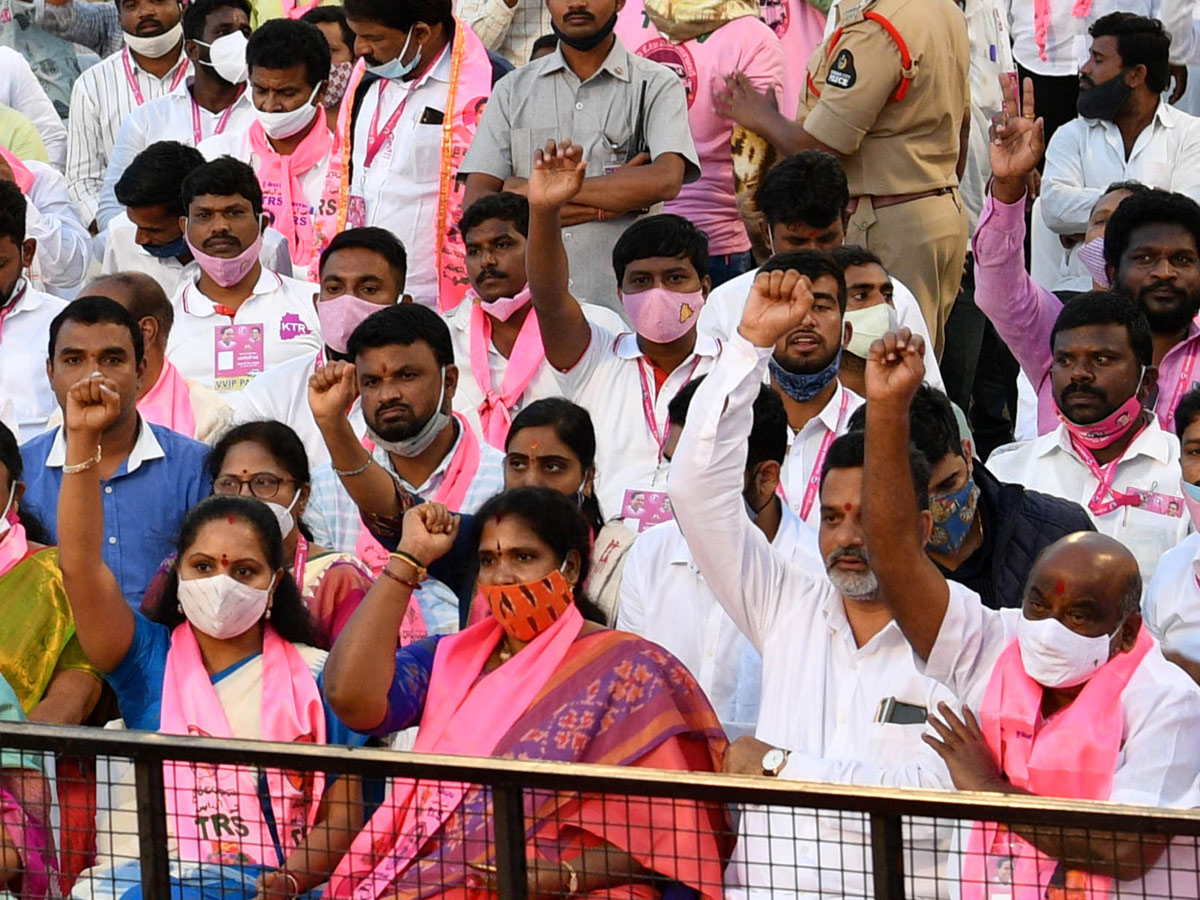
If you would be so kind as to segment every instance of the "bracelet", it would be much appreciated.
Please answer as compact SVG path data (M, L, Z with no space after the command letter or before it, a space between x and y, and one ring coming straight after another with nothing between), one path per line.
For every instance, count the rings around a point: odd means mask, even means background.
M419 586L417 582L410 581L402 578L391 571L385 566L381 571L381 575L385 576L401 585L408 587L412 591L416 591Z
M294 875L287 871L281 871L281 874L288 880L291 897L298 897L301 892L298 881Z
M360 466L351 470L345 470L333 468L334 473L340 477L351 477L359 475L365 472L371 465L374 461L372 456L369 453L367 460Z
M64 475L70 475L82 473L94 467L100 463L102 458L101 447L98 445L94 456L80 463L73 465L63 465L61 470Z
M397 550L390 553L390 556L408 564L414 569L417 574L418 581L424 580L428 574L427 568L413 555L401 550Z
M597 221L601 222L605 220L607 216L606 211L602 208L597 207Z
M580 886L578 873L570 863L564 860L560 860L560 866L566 870L568 874L568 878L566 886L566 891L569 896L577 895Z

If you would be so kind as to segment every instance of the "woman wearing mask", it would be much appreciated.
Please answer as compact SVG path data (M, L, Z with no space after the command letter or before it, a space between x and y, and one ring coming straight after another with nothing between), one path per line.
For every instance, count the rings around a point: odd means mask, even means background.
M523 486L491 498L475 516L471 537L479 565L478 587L492 614L459 634L430 638L394 652L384 636L396 628L410 595L430 563L449 550L461 523L440 504L428 503L406 512L403 541L330 654L327 687L331 705L350 726L383 735L420 722L415 751L622 765L686 771L718 771L727 743L710 705L687 670L667 652L643 639L584 621L588 602L582 587L590 567L589 526L575 504L555 490ZM634 897L653 897L678 888L717 898L729 826L719 805L557 794L543 797L532 815L528 871L530 895L582 895L622 886ZM331 879L327 897L488 897L494 892L490 793L475 787L401 782L358 837Z
M264 502L275 516L281 531L287 568L297 586L314 622L317 646L328 650L375 580L366 566L351 554L331 551L311 544L302 519L311 491L309 464L303 443L290 427L274 420L245 423L229 431L213 449L208 461L214 494L252 496ZM406 645L426 634L419 607L412 603L401 627L399 645Z
M97 373L70 388L64 414L66 457L59 500L60 566L82 649L115 690L126 727L174 734L318 743L361 743L324 704L317 680L326 655L312 647L310 620L287 566L275 515L260 501L234 496L212 497L191 510L181 526L177 558L153 621L129 608L101 554L103 508L97 470L99 435L119 414L119 400L111 382ZM174 888L196 899L299 896L325 880L361 822L361 791L357 779L342 777L331 783L320 773L311 778L269 769L260 780L254 770L178 763L165 766L168 819ZM141 899L137 862L101 873L94 869L79 880L93 898Z
M331 67L322 103L326 111L326 124L331 132L335 131L339 110L347 88L356 57L354 52L355 34L349 27L341 5L331 6L317 6L300 15L300 20L316 26L323 34L329 46L331 58Z
M79 726L88 718L100 697L101 682L95 668L89 663L75 635L75 626L57 562L58 554L40 522L21 506L23 463L14 434L0 422L0 675L14 688L22 709L33 722Z

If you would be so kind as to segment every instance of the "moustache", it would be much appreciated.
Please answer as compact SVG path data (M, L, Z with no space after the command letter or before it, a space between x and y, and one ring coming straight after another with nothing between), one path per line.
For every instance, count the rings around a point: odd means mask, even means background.
M1067 385L1062 392L1062 400L1065 401L1070 397L1076 394L1085 394L1102 401L1107 401L1107 396L1105 392L1090 385L1074 382Z
M408 413L411 416L413 413L412 407L406 403L399 401L394 401L380 405L376 410L375 414L376 418L390 411L396 410Z
M241 249L241 242L235 237L229 234L217 234L209 237L203 241L202 246L206 250L212 247L224 247L235 246Z
M826 568L834 566L839 560L846 558L850 558L858 560L869 565L869 560L866 551L861 548L849 547L851 548L840 548L832 552L826 560Z
M576 10L572 11L568 11L564 16L564 20L569 21L584 20L589 21L595 21L595 16L587 10Z
M156 18L142 19L137 25L134 33L139 36L156 36L165 32L166 28L162 22Z
M480 283L488 278L503 279L508 277L508 273L502 272L495 269L483 269L476 277L476 283Z

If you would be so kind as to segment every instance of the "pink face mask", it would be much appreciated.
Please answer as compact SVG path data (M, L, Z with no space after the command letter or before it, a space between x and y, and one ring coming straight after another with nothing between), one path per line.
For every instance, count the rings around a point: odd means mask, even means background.
M193 245L184 232L188 247L201 269L221 287L228 288L238 284L253 267L257 260L263 244L261 231L253 243L235 258L224 258L208 255Z
M512 298L502 297L489 302L479 299L482 310L489 316L501 322L505 322L531 301L529 285L527 285Z
M1104 238L1103 235L1085 243L1080 246L1077 252L1078 257L1085 267L1095 283L1105 290L1111 286L1107 275L1106 263L1104 256Z
M624 293L622 300L632 325L638 334L655 343L669 343L681 337L694 325L706 299L701 291L683 293L658 287L637 293Z
M1055 406L1056 415L1077 443L1090 450L1100 450L1110 446L1130 429L1132 424L1136 422L1143 409L1136 391L1131 397L1110 415L1099 421L1085 425L1078 424L1071 421Z
M349 294L343 294L317 303L317 313L323 339L326 345L336 352L343 354L347 353L349 337L356 327L372 314L384 308L384 306Z
M1200 486L1191 484L1181 477L1180 484L1181 492L1185 505L1188 510L1192 522L1195 528L1200 529Z

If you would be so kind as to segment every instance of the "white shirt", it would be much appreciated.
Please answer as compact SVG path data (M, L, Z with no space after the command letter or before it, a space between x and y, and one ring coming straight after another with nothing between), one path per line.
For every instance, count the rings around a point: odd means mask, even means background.
M102 275L120 272L141 272L155 279L169 298L178 293L184 283L198 280L200 267L194 260L184 265L178 258L160 259L151 255L136 242L136 227L123 212L111 220L103 234L104 250L101 268ZM286 239L271 227L263 232L263 246L258 258L265 268L286 274L292 269Z
M758 269L753 269L726 282L711 291L701 311L697 327L700 334L707 334L720 341L727 341L737 330ZM894 293L893 302L899 324L922 336L925 342L926 383L941 390L945 389L927 327L914 294L899 281L892 277Z
M1196 776L1200 766L1200 688L1178 667L1166 660L1157 646L1151 649L1133 674L1119 698L1124 711L1124 730L1109 800L1118 803L1192 809L1200 804ZM1022 614L1019 609L989 610L972 594L955 593L952 586L947 612L924 669L926 674L943 682L964 704L978 710L996 662L1002 651L1015 639L1016 623ZM1196 878L1179 878L1180 871L1196 871L1196 839L1176 838L1154 868L1142 879L1114 883L1111 896L1118 898L1166 897L1197 897L1198 887Z
M43 141L51 164L61 172L64 166L67 154L67 130L29 64L21 54L11 47L0 47L0 104L13 108L25 115L36 127Z
M133 110L121 125L110 153L96 213L98 226L103 228L125 209L115 196L115 186L135 157L153 143L160 141L174 141L190 146L198 146L201 141L223 133L244 133L255 119L249 90L243 91L227 109L217 112L208 111L194 101L191 91L193 77L188 77L176 89Z
M1148 629L1161 643L1164 652L1179 654L1191 660L1200 661L1200 566L1200 534L1194 533L1163 555L1145 594L1143 602L1143 618Z
M67 180L58 170L49 165L35 161L23 161L35 178L26 199L26 237L37 240L35 262L42 285L52 291L71 295L83 282L90 262L91 238L82 221L77 207L70 198Z
M1177 438L1161 429L1156 417L1151 416L1150 424L1134 439L1117 465L1111 486L1119 492L1133 488L1169 495L1179 500L1180 516L1170 516L1131 506L1125 506L1099 516L1088 507L1100 484L1071 445L1068 433L1063 425L1029 442L1006 445L995 450L988 459L988 468L1000 482L1009 482L1076 502L1087 510L1097 529L1123 543L1137 559L1145 583L1153 575L1160 557L1185 537L1190 521L1178 495L1179 467L1179 446Z
M49 417L59 407L45 371L50 323L68 304L64 300L26 287L25 292L0 323L0 396L12 401L12 413L17 426L16 438L20 444L44 431Z
M278 275L263 268L250 296L238 308L232 320L215 312L212 301L200 292L196 282L186 281L172 300L176 317L168 341L167 356L184 375L217 392L238 413L240 387L227 380L218 381L218 363L228 372L227 362L233 362L245 378L254 376L244 370L254 367L238 364L238 356L223 357L222 353L237 354L236 347L225 347L220 336L220 330L230 325L262 328L257 354L264 371L298 357L306 357L321 348L319 326L312 300L317 286ZM244 343L243 335L239 334L237 340Z
M285 423L295 431L303 443L307 452L310 469L329 463L330 456L308 402L308 381L318 368L324 365L324 350L291 359L270 368L257 377L242 391L235 420L235 424L263 420L275 420ZM365 432L365 422L362 416L360 401L356 396L348 417L356 437L361 440Z
M669 427L667 406L677 393L691 380L706 374L722 350L719 342L698 333L693 353L668 375L660 390L656 390L652 364L644 357L632 332L616 334L591 322L590 344L579 361L567 372L554 372L563 395L589 411L597 438L595 491L605 520L620 517L625 493L632 490L666 490L666 464L660 451ZM648 388L649 394L643 394L643 384Z
M1188 0L1093 0L1088 16L1081 18L1072 15L1073 0L1051 0L1049 28L1046 40L1046 61L1040 59L1035 37L1034 4L1025 0L1008 0L1007 7L1013 42L1013 54L1017 62L1035 74L1054 76L1075 76L1087 59L1091 40L1087 29L1100 18L1112 12L1124 11L1161 20L1171 37L1169 59L1172 64L1181 64L1187 61L1192 45L1192 2Z
M834 395L821 411L796 432L789 427L789 447L781 472L780 484L787 504L811 528L818 529L820 520L819 488L815 487L810 490L810 478L815 475L819 481L820 471L818 467L823 447L826 451L834 438L846 433L850 419L854 412L865 403L864 399L837 381ZM807 499L809 503L808 515L803 515L803 507Z
M453 403L454 410L465 416L476 431L483 437L478 410L484 399L484 394L478 385L471 368L470 346L470 324L472 301L468 295L455 309L443 314L451 335L454 350L455 364L459 371L459 379ZM529 384L510 412L513 419L522 408L540 399L563 396L552 368L544 359ZM487 354L491 391L500 392L509 361L489 340ZM587 319L610 331L619 332L624 330L624 324L615 313L605 308L591 304L580 304Z
M1127 161L1121 132L1114 123L1106 120L1077 117L1059 128L1052 137L1046 152L1041 209L1046 226L1060 234L1080 234L1084 232L1093 207L1111 183L1134 179L1148 186L1183 193L1193 198L1200 197L1200 119L1160 101L1153 120L1138 136Z
M369 86L357 117L353 138L352 164L354 174L350 194L365 199L366 223L390 229L409 251L406 291L419 303L436 308L439 282L435 254L428 251L436 228L441 167L442 124L421 123L427 107L448 115L447 105L451 58L448 44L440 58L425 75L411 83L381 79ZM368 168L365 163L372 122L376 121L379 135L401 102L406 102L395 127Z
M190 65L180 45L178 61L161 79L141 69L127 48L115 53L83 72L74 84L71 97L66 168L65 173L71 185L72 197L79 205L86 224L90 224L97 214L102 186L119 129L130 113L140 105L127 74L126 57L143 102L154 100L178 86L181 70Z
M917 671L910 645L893 621L861 647L856 645L841 597L812 558L788 559L776 552L745 514L742 493L753 400L759 389L770 353L735 335L695 396L670 469L670 497L696 563L717 599L763 657L762 691L756 738L792 752L780 778L908 787L952 787L945 765L921 739L926 726L875 722L881 702L889 697L933 711L939 701L954 702L949 691ZM727 875L730 896L763 899L784 896L868 897L872 892L869 827L865 818L849 814L796 815L794 810L748 807L742 816L740 839ZM948 850L949 833L936 837L929 826L907 825L905 865L909 896L935 897L944 892L931 879L946 877L941 854ZM951 583L951 593L973 596L965 587Z
M730 740L754 733L758 719L763 663L758 652L717 601L696 564L676 521L651 527L636 540L626 555L616 628L646 637L667 649L689 669L712 704ZM783 504L780 525L771 547L784 561L819 557L815 535Z

